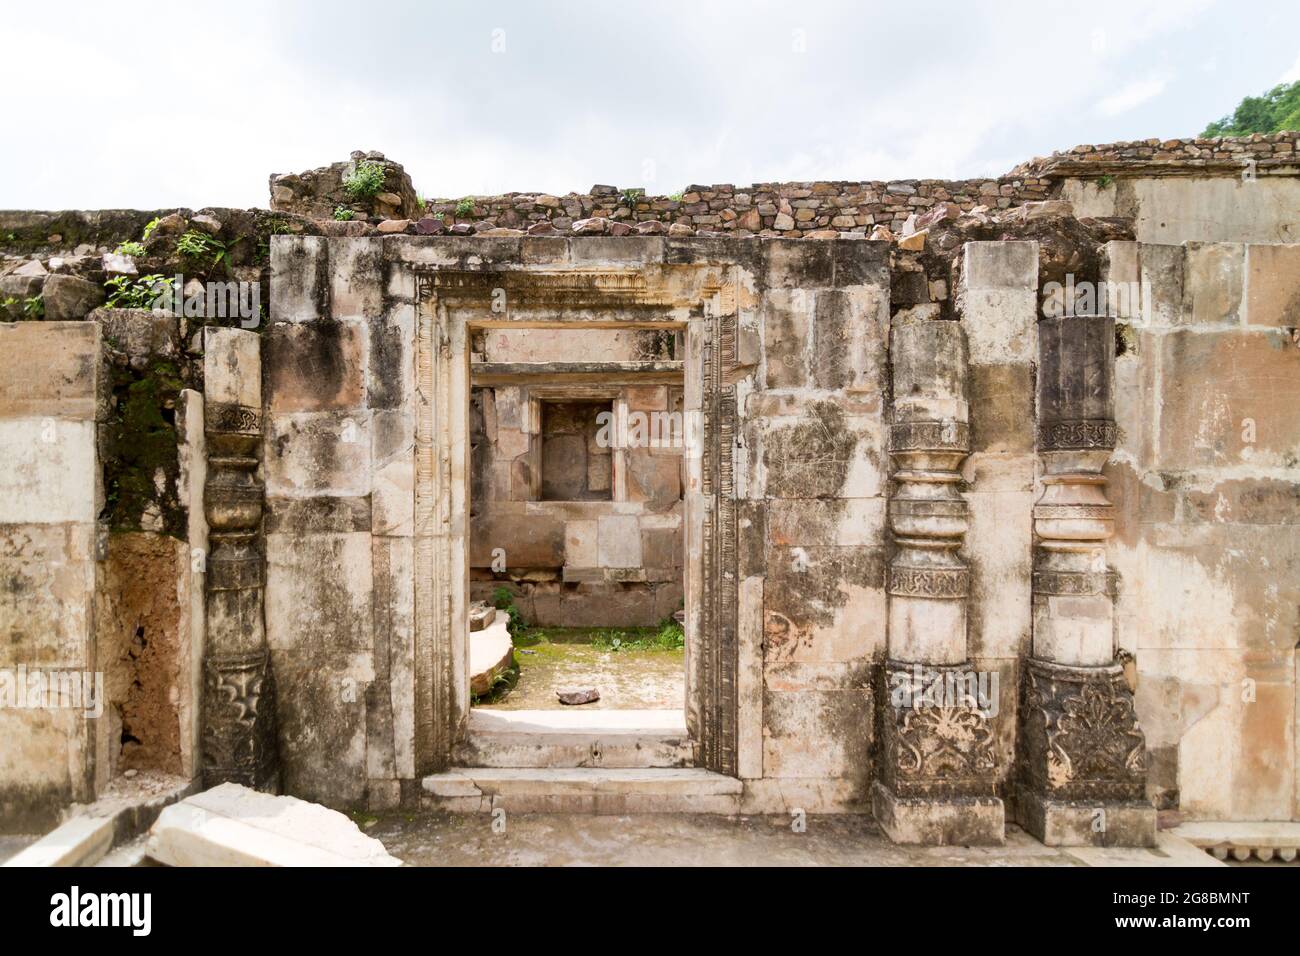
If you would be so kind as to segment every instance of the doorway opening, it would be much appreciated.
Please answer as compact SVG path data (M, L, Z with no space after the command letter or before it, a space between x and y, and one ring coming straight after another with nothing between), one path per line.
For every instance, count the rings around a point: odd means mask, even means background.
M683 366L684 330L546 328L488 329L473 334L470 370L470 730L514 724L675 729L685 738L685 597L686 473ZM554 360L560 356L594 356L598 360L579 363Z

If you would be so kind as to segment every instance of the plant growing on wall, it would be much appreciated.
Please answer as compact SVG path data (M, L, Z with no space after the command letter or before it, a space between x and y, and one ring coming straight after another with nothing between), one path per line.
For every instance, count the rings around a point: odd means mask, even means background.
M385 167L378 162L366 160L358 164L353 172L343 180L343 186L348 195L358 199L372 197L380 191L384 184L386 172Z
M105 282L104 287L107 293L107 307L114 308L149 309L162 293L166 285L174 280L169 280L160 274L152 274L133 279L128 276L118 276Z
M354 211L344 206L340 205L335 208L332 218L336 221L351 221L354 217Z
M620 197L622 204L630 210L634 210L637 203L645 198L645 188L628 188L623 191Z
M120 244L115 250L115 254L136 257L143 257L147 251L141 242L128 241Z
M474 206L474 200L468 196L459 200L455 208L455 212L458 217L467 217L473 214Z
M145 225L142 235L142 241L147 243L152 234L156 229L160 221L160 217L155 217Z
M189 230L178 239L176 248L179 253L189 258L197 260L209 259L212 266L218 265L227 253L226 244L216 237L196 230Z

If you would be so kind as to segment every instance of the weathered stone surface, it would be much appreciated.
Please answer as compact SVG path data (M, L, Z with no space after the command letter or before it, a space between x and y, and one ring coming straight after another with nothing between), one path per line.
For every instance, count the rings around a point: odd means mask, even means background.
M560 703L566 705L581 705L596 702L600 700L599 690L595 688L567 688L557 690L556 694Z
M102 287L88 280L75 276L55 274L48 277L44 282L42 293L45 309L45 318L51 321L69 321L83 319L86 315L103 302L105 297Z
M342 813L289 796L263 794L229 782L165 808L151 830L147 848L149 858L169 866L399 866L402 862L388 854L380 842L361 833L360 829Z

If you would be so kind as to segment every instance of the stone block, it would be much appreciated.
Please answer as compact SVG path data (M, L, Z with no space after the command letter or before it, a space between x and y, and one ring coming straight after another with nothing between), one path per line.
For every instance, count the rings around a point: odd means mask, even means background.
M1018 809L1021 826L1047 846L1137 847L1154 847L1156 843L1156 810L1151 804L1142 802L1089 805L1050 800L1035 794L1020 794Z
M831 390L842 389L877 393L883 392L889 317L889 299L881 288L843 290L826 290L816 293L813 321L812 383L819 388Z
M347 497L365 496L371 492L371 423L368 411L298 413L270 416L263 441L267 496L296 497L330 496Z
M42 297L45 308L45 319L56 322L81 320L104 301L104 291L100 285L78 276L55 274L46 277L42 291Z
M258 409L262 409L261 336L253 331L207 326L203 330L204 364L204 395L206 404L234 404Z
M872 790L873 811L876 821L893 843L909 845L946 846L1002 846L1005 842L1005 812L1002 800L995 798L961 797L928 799L896 797L877 781Z
M279 748L283 790L337 808L364 808L366 801L367 779L367 733L366 688L374 679L372 654L272 649L272 660L276 683Z
M415 459L414 446L414 417L408 410L384 410L372 411L372 456L374 472L371 496L373 512L373 529L376 534L407 536L413 535L414 521Z
M371 409L400 407L411 402L414 391L415 361L415 319L414 308L408 305L397 305L387 314L371 322L369 334L369 365L367 379L367 403Z
M270 239L271 281L270 317L273 322L303 322L316 320L329 314L329 297L331 281L329 269L329 240L323 237L279 235Z
M770 289L764 297L761 312L763 318L766 373L767 388L799 388L808 384L809 371L813 294L801 289Z
M367 341L367 325L357 320L324 320L307 323L277 323L265 332L263 349L265 362L264 379L268 393L266 397L267 407L272 414L353 410L365 405Z
M886 541L885 502L884 498L842 498L838 499L772 499L768 505L767 539L773 546L830 546L878 548Z
M963 246L962 282L966 290L1010 290L1037 289L1039 251L1037 241L970 241Z
M1162 387L1158 453L1163 471L1249 463L1258 466L1289 466L1300 453L1300 416L1293 413L1300 405L1300 351L1283 330L1264 329L1248 331L1203 332L1177 331L1164 336L1160 355Z
M1241 243L1217 243L1187 242L1185 246L1183 320L1196 325L1222 323L1239 324L1243 313L1246 246Z
M476 568L493 567L493 550L504 549L506 566L511 569L546 568L561 568L565 563L565 522L560 518L545 516L529 517L525 519L507 514L486 513L471 518L470 565Z
M337 319L353 318L376 319L383 314L384 306L383 295L385 272L382 242L371 238L337 238L329 240L328 257L330 278L329 293L330 315Z
M0 505L0 524L34 523L93 522L97 513L96 488L97 482L96 429L93 421L48 418L0 419Z
M1300 327L1300 244L1274 245L1252 245L1246 248L1246 282L1247 294L1245 318L1247 324L1252 325L1292 328Z
M570 520L565 523L565 542L564 561L566 569L573 568L577 569L596 568L599 563L597 540L598 520Z
M886 598L884 586L885 562L883 550L858 547L771 547L767 559L767 578L764 591L764 644L766 661L830 662L855 660L883 653L885 645Z
M0 418L52 417L96 420L99 382L99 325L83 322L54 323L46 322L0 323Z
M599 562L602 567L621 568L642 566L641 538L636 517L632 515L611 515L598 518L598 552Z
M266 540L267 577L265 599L268 643L273 652L327 653L368 652L373 648L371 536L366 532L326 534L270 534Z
M763 700L763 776L777 778L829 778L860 777L870 763L872 697L868 688L861 687L833 690L808 690L792 693L765 691Z

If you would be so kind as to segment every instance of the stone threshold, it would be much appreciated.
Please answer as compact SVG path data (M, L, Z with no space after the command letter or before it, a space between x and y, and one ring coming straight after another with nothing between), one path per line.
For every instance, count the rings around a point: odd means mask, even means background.
M471 708L465 739L456 747L455 763L472 768L591 769L677 769L689 767L693 756L683 710L628 709L610 710L495 710Z
M577 813L600 814L668 813L738 814L743 785L739 779L699 768L462 768L428 776L422 782L426 808L460 812Z

